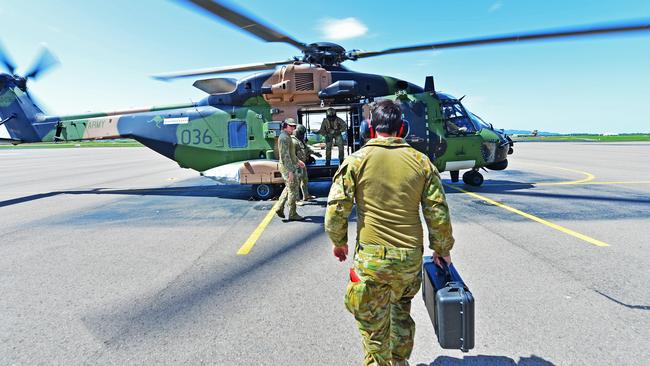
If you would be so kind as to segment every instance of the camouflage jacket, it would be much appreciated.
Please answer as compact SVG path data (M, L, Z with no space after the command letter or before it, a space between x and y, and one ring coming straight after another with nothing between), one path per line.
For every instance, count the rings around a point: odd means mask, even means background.
M308 158L313 154L314 154L314 152L309 145L308 145L303 141L299 140L297 137L292 135L292 139L296 149L296 155L298 159L306 163Z
M402 248L417 248L423 245L422 224L420 220L420 205L429 231L430 248L440 255L448 255L454 243L449 212L439 174L427 156L414 149L400 138L380 138L369 140L364 148L347 157L336 173L329 194L325 219L325 230L334 245L339 246L347 244L348 217L355 202L357 206L357 242Z
M332 137L341 135L345 131L347 130L347 126L345 122L341 118L337 117L332 121L327 118L324 118L319 129L318 134L325 136L332 136Z
M291 135L290 135L283 130L279 137L278 142L278 147L280 158L280 169L285 171L288 175L289 172L298 173L299 169L298 160L296 153L296 145Z

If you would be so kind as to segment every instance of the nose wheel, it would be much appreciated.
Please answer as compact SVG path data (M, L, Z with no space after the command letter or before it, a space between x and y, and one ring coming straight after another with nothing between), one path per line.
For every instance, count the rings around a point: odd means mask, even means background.
M281 192L282 187L277 184L257 184L252 186L252 194L255 199L260 200L268 200L272 198Z
M472 170L465 172L462 177L464 183L471 186L479 186L483 184L484 179L481 173L475 170Z

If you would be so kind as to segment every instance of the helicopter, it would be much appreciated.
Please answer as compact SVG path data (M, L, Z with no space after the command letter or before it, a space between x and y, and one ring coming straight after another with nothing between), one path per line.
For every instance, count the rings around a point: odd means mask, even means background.
M344 115L347 123L347 149L351 152L360 149L367 138L363 126L367 123L373 102L388 99L400 105L407 128L403 137L411 146L428 155L440 172L449 171L452 182L458 182L461 170L464 183L478 187L485 181L479 169L504 170L508 165L508 156L514 152L512 139L503 132L470 111L462 104L462 99L437 90L432 76L425 76L423 86L388 76L351 71L342 63L390 54L574 37L579 37L650 30L650 22L630 22L620 25L597 25L575 28L469 39L393 48L377 51L348 50L337 44L329 42L303 43L238 9L215 0L191 0L192 5L204 13L222 20L266 42L281 42L297 48L302 54L285 60L174 72L153 76L160 80L168 80L249 71L258 72L242 78L213 77L196 80L192 85L208 94L202 101L160 107L60 116L46 115L30 96L27 86L28 80L35 79L54 64L49 52L44 52L34 68L24 76L14 75L15 67L6 52L0 50L0 61L8 72L0 75L0 140L14 144L26 143L131 138L186 168L202 172L230 163L263 159L272 161L278 157L276 143L283 119L291 117L306 125L315 117L332 108ZM316 162L307 166L310 178L331 178L337 169L336 163L329 166ZM257 183L253 188L257 198L266 198L274 190ZM273 182L276 186L282 180L275 176Z

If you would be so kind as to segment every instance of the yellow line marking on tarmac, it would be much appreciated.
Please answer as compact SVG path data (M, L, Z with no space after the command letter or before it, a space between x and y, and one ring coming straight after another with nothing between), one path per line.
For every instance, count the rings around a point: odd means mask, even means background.
M247 255L251 250L265 229L271 221L275 213L275 205L267 214L257 227L251 234L244 244L240 248L237 253L237 255Z
M457 187L445 184L446 186L493 205L504 209L519 215L567 234L597 246L602 247L608 247L609 244L590 237L572 230L548 221L509 206L472 192L467 191Z
M532 183L538 185L566 185L581 184L589 182L595 179L595 176L592 174L587 172L571 169L559 167L548 167L551 168L563 170L581 174L585 175L586 177L580 180L569 181L557 182L550 182Z
M539 166L547 168L558 169L580 174L585 175L585 178L578 180L569 181L553 182L524 182L508 183L490 184L490 186L513 186L517 185L528 184L536 186L561 185L587 184L596 178L592 173L571 169L544 165L532 163L525 163L523 164L534 165Z

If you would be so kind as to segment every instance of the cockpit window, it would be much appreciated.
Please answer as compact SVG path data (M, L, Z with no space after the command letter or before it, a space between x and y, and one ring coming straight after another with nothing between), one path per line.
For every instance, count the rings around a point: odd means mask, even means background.
M479 126L482 130L482 128L492 129L492 126L488 123L483 120L478 116L471 112L469 114L471 118L475 125Z
M448 134L472 134L477 132L477 128L468 115L462 105L458 102L453 102L449 103L442 104L442 112Z

